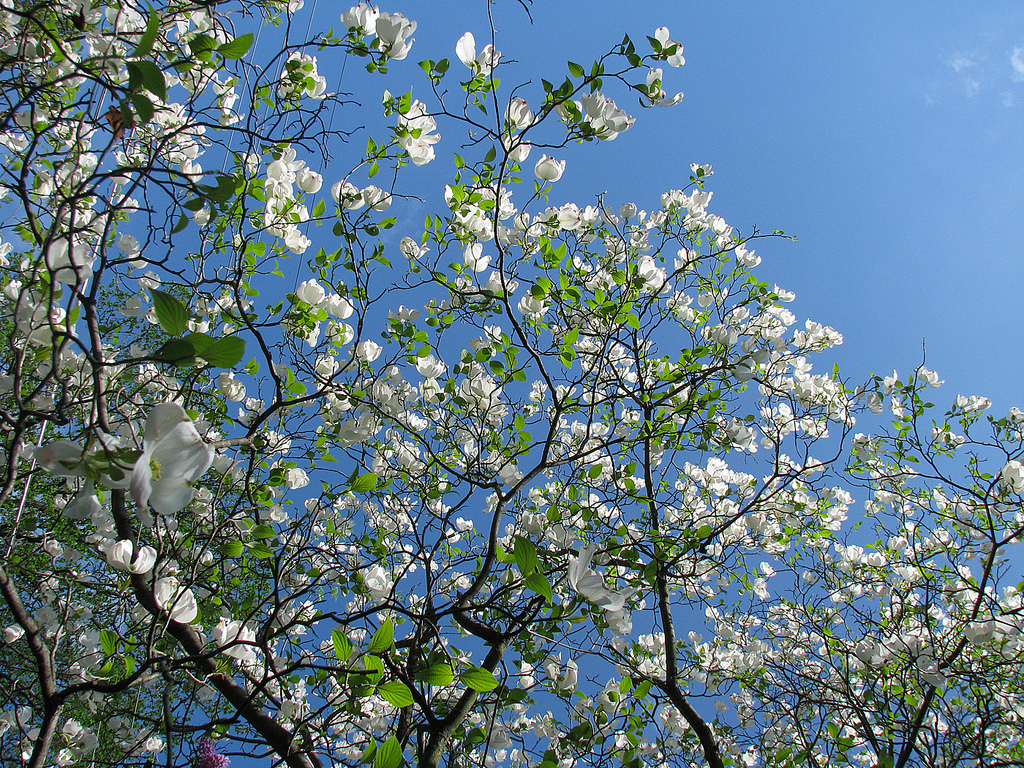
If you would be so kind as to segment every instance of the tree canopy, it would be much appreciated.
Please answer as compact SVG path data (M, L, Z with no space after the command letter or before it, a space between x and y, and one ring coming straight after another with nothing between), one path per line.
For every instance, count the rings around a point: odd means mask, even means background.
M248 765L497 766L1024 766L1024 585L1010 555L1024 528L1024 412L991 415L986 398L936 394L940 376L922 365L909 374L849 379L813 359L843 340L837 331L787 310L793 294L756 276L761 252L784 244L782 232L743 231L712 212L712 167L695 163L676 189L624 199L549 204L571 145L612 141L635 124L629 111L676 106L671 69L683 65L683 47L664 26L527 85L505 76L516 38L481 28L452 41L452 58L413 63L415 20L361 3L342 13L336 29L307 33L302 0L128 3L0 0L0 280L2 284L0 557L0 759L9 766ZM346 65L380 76L384 94L344 94L329 80ZM449 182L423 201L408 181L426 163L451 164Z

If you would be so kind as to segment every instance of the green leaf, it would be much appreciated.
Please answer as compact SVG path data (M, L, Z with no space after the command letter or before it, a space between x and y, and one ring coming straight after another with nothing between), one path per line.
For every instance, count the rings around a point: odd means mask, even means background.
M399 681L391 681L378 687L378 692L388 703L397 708L401 708L412 705L414 700L410 689L403 683Z
M196 350L194 345L189 341L185 339L173 339L166 343L153 353L153 358L158 361L175 365L181 367L186 366L195 365L195 358Z
M185 229L187 226L190 220L187 216L181 215L177 222L171 231L171 234L175 234Z
M245 352L245 341L238 336L227 336L219 338L206 348L196 353L212 366L222 368L232 368L240 362Z
M382 660L378 656L372 655L367 655L363 657L364 667L368 673L367 678L368 682L375 684L380 679L384 669Z
M217 185L198 185L204 196L213 201L222 204L227 202L236 192L239 186L238 179L234 176L223 174L217 175Z
M448 685L454 681L454 673L450 665L443 663L437 663L415 673L414 677L419 681L429 685L440 686Z
M463 671L459 677L460 681L470 688L477 691L484 692L492 690L498 686L498 682L490 671L478 667L474 667Z
M584 68L576 62L568 62L568 67L570 74L574 77L583 77L585 72Z
M377 654L387 652L390 648L394 639L394 627L391 619L389 616L376 631L372 637L367 649L370 654Z
M360 759L361 764L368 764L372 762L377 750L378 746L375 740L371 735L366 749Z
M102 649L105 655L112 656L116 654L119 643L119 637L117 633L110 630L101 630L100 635L100 640Z
M553 603L553 597L552 589L548 580L541 572L535 572L530 574L524 579L524 583L527 588L545 597L548 603Z
M170 335L177 335L183 332L187 325L188 311L185 305L171 294L152 288L150 292L152 297L157 320L161 328Z
M200 356L214 344L214 338L205 333L191 332L182 339L192 344L196 355Z
M129 75L129 90L138 91L139 87L143 87L162 100L166 100L167 96L165 79L162 71L154 62L145 60L125 62Z
M245 55L252 45L254 38L253 33L246 33L217 47L216 51L227 59L238 59Z
M516 536L513 545L513 555L516 563L521 573L526 576L540 569L540 563L537 555L536 546L529 540L520 536Z
M251 537L258 539L263 539L272 538L277 535L273 527L263 524L260 525L257 525L250 530Z
M340 661L346 662L352 654L352 646L351 642L342 630L336 629L332 631L332 641L336 658Z
M377 751L374 757L374 768L399 768L403 761L402 749L396 737L392 736L386 741L378 747Z
M273 552L268 545L262 542L254 542L247 545L247 548L252 556L258 559L268 559L273 557Z
M216 49L217 43L215 39L205 34L198 34L188 40L188 45L192 52L198 56L203 52Z
M219 547L219 551L226 557L233 558L240 556L244 549L242 542L237 540L226 542Z
M350 484L349 490L354 493L368 492L374 490L377 486L377 474L370 472L358 476Z
M142 124L148 123L152 119L154 112L154 106L148 97L141 93L133 93L131 96L131 102L139 119L137 123Z
M151 10L147 25L143 33L140 37L135 50L131 53L130 58L139 58L146 57L151 51L156 40L159 29L159 17L156 10Z

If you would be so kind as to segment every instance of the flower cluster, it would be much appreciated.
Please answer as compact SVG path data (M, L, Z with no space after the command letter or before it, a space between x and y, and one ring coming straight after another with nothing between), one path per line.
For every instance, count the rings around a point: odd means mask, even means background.
M284 101L294 101L304 97L315 99L326 98L326 79L317 72L317 62L316 57L297 51L291 53L284 64L277 91L279 97Z

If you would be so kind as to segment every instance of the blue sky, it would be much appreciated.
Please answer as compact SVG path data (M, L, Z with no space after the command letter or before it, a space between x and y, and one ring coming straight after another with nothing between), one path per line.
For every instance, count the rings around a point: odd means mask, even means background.
M833 355L852 382L864 379L869 371L907 373L921 362L923 342L927 344L927 363L947 380L937 402L944 404L958 392L991 396L996 414L1024 402L1024 358L1020 332L1024 257L1024 5L1018 2L784 3L738 2L535 2L532 26L516 0L499 0L493 7L500 51L520 62L503 73L504 83L562 79L567 58L587 64L628 33L639 43L662 24L685 46L686 66L666 72L666 90L685 92L683 103L672 109L645 110L621 104L638 117L635 127L614 141L565 151L569 167L551 195L553 205L572 200L584 205L602 191L616 204L629 199L650 210L662 191L685 186L691 161L713 164L713 211L744 231L782 229L799 240L761 242L759 275L797 293L794 312L837 327L846 341ZM421 99L429 93L415 61L454 56L454 44L463 31L473 30L481 46L488 31L485 2L397 2L381 6L419 21L415 45L407 61L394 63L388 86L407 81ZM450 174L454 141L438 145L438 162L405 175L421 173L425 193ZM323 3L316 18L337 28L337 10ZM359 72L349 68L343 88L357 89Z

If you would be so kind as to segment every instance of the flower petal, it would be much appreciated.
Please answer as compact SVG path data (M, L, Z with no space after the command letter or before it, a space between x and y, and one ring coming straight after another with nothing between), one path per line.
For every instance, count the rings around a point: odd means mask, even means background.
M190 420L177 425L157 443L152 448L152 458L160 468L160 477L173 476L183 477L189 481L194 481L203 475L211 465L214 457L214 449L203 441Z
M476 67L476 57L475 38L471 32L466 32L458 41L455 48L457 56L463 64L472 69Z
M149 505L160 515L173 515L187 507L194 497L194 492L189 481L180 476L162 477L152 483L152 491L148 500Z
M192 423L180 404L172 402L165 402L154 407L147 418L145 428L144 441L147 447L160 441L178 425L183 422Z

